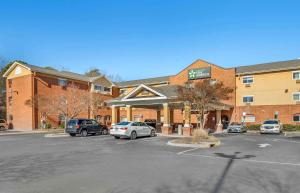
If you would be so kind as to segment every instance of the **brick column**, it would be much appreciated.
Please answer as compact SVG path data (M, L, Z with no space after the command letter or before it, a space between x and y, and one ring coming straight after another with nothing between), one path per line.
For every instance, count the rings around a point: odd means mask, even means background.
M162 134L163 134L167 135L172 134L172 128L170 126L170 112L169 105L168 103L164 103L163 106L164 121L162 129Z
M216 110L216 128L215 132L222 132L223 127L222 123L221 116L222 111L220 110Z
M132 121L132 109L131 105L126 105L127 117L127 121Z
M191 105L187 102L185 103L184 104L183 120L184 121L183 134L185 136L190 136L192 135L191 122Z
M120 108L114 105L112 105L111 109L112 107L112 125L116 125L114 124L118 123L119 109Z

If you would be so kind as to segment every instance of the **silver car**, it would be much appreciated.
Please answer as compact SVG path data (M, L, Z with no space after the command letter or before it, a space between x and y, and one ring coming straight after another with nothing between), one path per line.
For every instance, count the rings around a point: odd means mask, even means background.
M110 135L114 136L117 139L121 138L119 137L124 137L129 138L133 140L137 138L137 137L148 136L154 137L156 135L155 128L146 124L142 122L120 122L112 127L110 131Z
M279 120L266 120L260 127L260 133L273 133L280 134L282 131L283 127Z
M247 132L247 130L246 126L240 123L235 122L231 122L227 129L228 134L229 133L240 133Z

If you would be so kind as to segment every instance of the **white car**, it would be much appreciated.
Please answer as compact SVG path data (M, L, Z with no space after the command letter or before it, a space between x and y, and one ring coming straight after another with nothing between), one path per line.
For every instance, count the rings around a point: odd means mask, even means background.
M282 131L283 127L279 120L266 120L260 127L260 133L273 133L280 134Z
M139 122L121 122L111 127L110 134L110 135L114 136L117 139L121 138L119 137L124 137L129 138L133 140L137 138L137 137L148 136L154 137L156 135L155 128L146 124L147 123Z

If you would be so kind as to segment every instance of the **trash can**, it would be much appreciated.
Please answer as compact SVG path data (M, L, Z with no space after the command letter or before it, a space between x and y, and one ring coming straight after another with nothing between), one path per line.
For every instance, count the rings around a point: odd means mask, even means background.
M178 135L183 135L182 125L180 123L178 126Z

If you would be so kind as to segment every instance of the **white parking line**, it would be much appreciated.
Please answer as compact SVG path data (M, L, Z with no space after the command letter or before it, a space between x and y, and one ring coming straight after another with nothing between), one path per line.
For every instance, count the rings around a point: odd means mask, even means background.
M146 138L142 139L144 138L140 139L132 140L129 139L125 141L125 139L121 139L122 141L118 142L117 144L121 145L126 144L127 144L140 141L154 141L159 139L159 137L154 137L156 138L151 137L150 138ZM124 140L124 143L123 141Z
M233 160L240 161L248 162L261 163L266 164L281 165L298 166L300 167L300 163L285 162L269 161L262 160L248 159L235 159ZM214 156L199 154L190 154L182 153L181 155L189 156L200 157L206 158L221 159L229 159L231 158L226 158L222 157Z
M177 155L185 154L186 152L190 152L201 148L202 147L198 147L194 148L182 151L177 153Z

